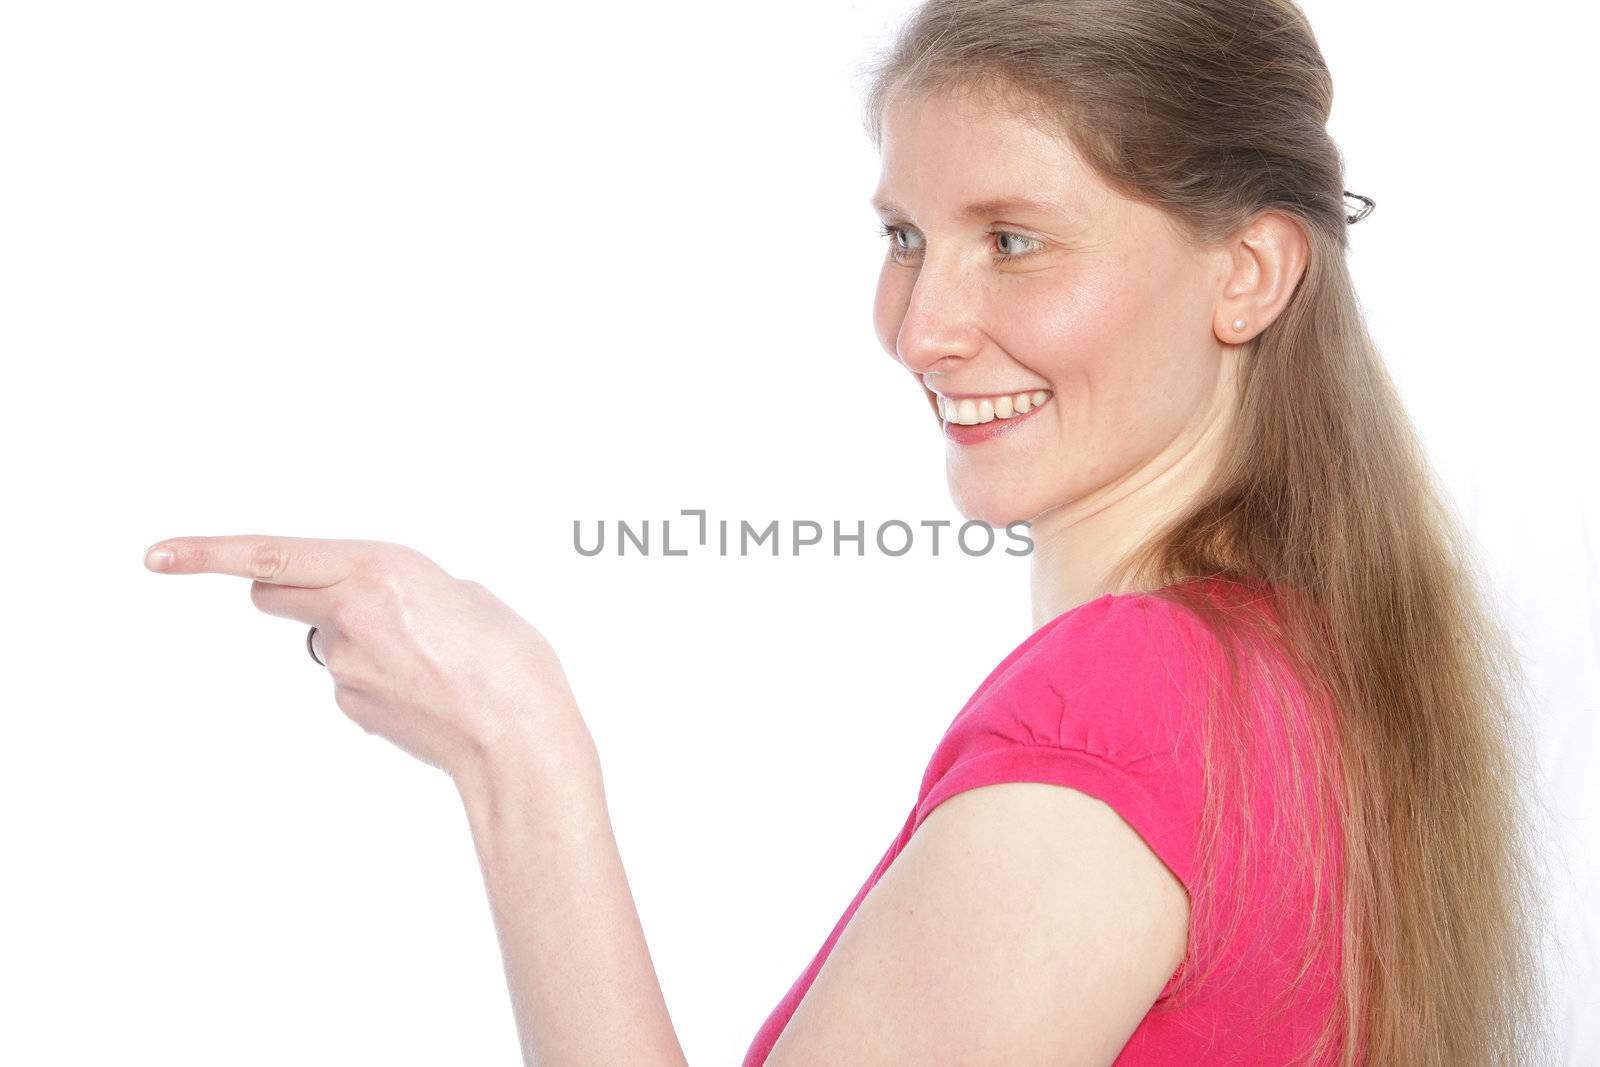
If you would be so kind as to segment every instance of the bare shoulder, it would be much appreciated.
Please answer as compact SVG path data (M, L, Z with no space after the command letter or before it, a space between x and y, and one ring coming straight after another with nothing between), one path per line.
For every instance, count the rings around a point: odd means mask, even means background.
M1107 1065L1113 1061L1185 954L1190 904L1182 884L1110 806L1075 789L1048 783L1006 782L971 789L948 798L932 812L858 907L766 1061L767 1067L820 1063L921 1064L925 1063Z

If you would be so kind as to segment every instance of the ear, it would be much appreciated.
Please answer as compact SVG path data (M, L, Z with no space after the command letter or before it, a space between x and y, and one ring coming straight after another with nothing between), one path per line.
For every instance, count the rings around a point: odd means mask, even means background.
M1224 246L1225 272L1217 297L1213 326L1216 337L1226 344L1243 344L1256 336L1280 314L1292 296L1308 261L1308 240L1301 224L1285 212L1270 210L1257 216Z

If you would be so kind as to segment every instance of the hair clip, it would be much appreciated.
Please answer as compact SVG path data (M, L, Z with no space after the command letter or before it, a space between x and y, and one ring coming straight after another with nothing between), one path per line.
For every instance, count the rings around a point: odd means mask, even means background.
M1356 214L1346 216L1347 224L1354 224L1360 221L1372 212L1375 207L1375 201L1371 198L1345 190L1343 195L1347 200L1352 199L1362 202L1362 206Z

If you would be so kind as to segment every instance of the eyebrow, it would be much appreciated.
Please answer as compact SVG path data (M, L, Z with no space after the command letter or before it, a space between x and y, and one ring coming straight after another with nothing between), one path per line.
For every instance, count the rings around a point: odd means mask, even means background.
M984 199L966 204L958 210L958 217L969 219L999 215L1018 210L1046 213L1062 213L1062 205L1045 200L1026 197L1009 196ZM881 214L887 213L909 216L909 212L891 200L875 196L869 203Z

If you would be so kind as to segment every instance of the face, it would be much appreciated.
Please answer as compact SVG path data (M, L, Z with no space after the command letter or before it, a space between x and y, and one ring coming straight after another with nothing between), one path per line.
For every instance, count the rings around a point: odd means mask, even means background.
M1069 145L982 95L942 93L892 98L883 118L880 180L873 201L891 231L876 293L873 322L882 346L919 382L944 432L949 489L961 514L998 526L1035 519L1051 509L1101 499L1178 457L1215 415L1220 377L1230 369L1234 346L1218 340L1214 324L1230 311L1218 308L1233 266L1226 250L1202 252L1184 243L1158 210L1122 197L1088 171ZM975 426L952 425L941 415L945 398L966 398L975 417L997 412ZM1017 414L1019 394L1028 394L1026 414ZM1006 202L1020 199L1042 201L1036 207Z

